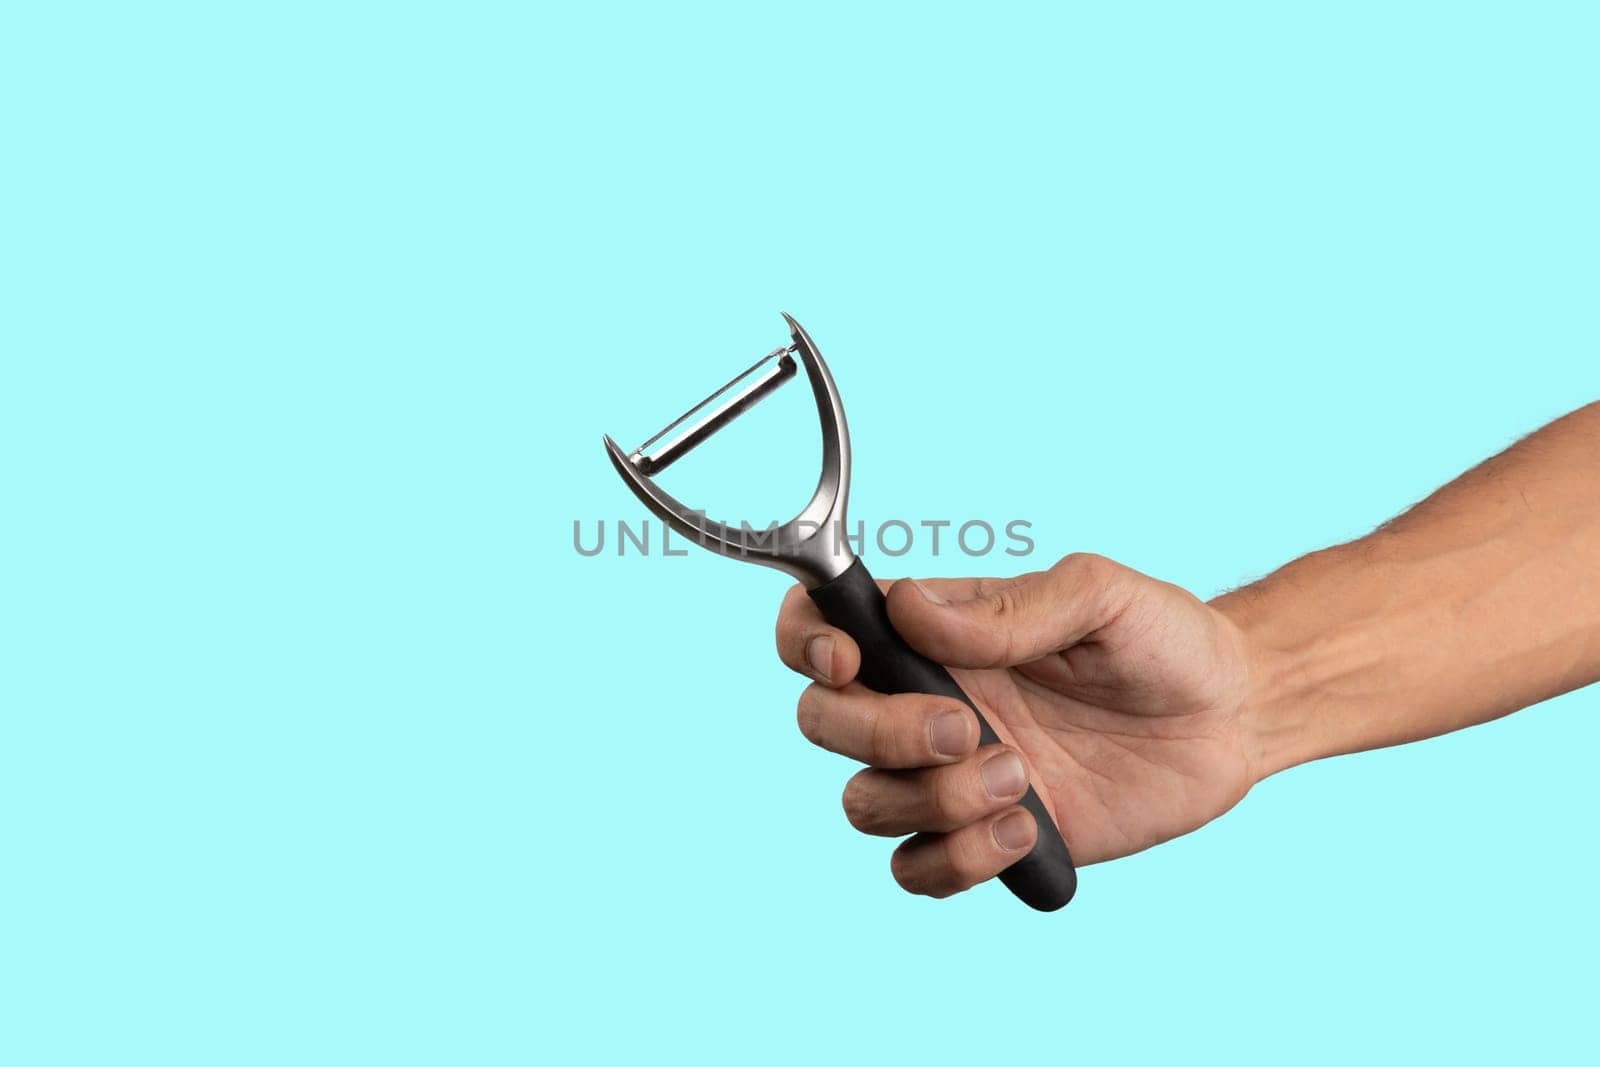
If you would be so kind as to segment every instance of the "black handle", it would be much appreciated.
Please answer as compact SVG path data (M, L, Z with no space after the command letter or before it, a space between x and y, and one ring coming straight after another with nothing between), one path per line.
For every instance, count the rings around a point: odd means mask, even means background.
M859 558L842 574L809 592L828 622L854 637L861 651L860 681L870 688L886 694L917 692L952 697L965 702L977 714L982 745L1000 741L977 707L943 667L912 649L894 630L887 615L886 599ZM1039 830L1036 844L1029 854L998 875L1010 891L1030 907L1048 912L1068 904L1076 889L1076 872L1066 844L1038 794L1030 786L1020 804L1033 814Z

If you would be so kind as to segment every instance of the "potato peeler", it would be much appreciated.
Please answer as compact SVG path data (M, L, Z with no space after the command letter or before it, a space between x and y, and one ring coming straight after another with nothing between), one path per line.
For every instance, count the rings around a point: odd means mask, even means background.
M850 442L843 406L830 371L804 327L785 312L792 343L777 348L629 454L605 435L606 452L624 481L646 507L677 533L723 556L779 569L799 580L829 623L853 636L861 652L860 682L885 694L919 692L960 699L977 714L982 744L998 743L998 737L975 704L944 667L913 650L893 628L887 614L885 597L845 537L845 518L851 467ZM705 512L686 507L652 480L659 472L796 375L796 359L810 379L820 419L823 450L821 476L810 502L787 524L765 528L734 527L709 519ZM1037 842L1030 853L998 875L1011 892L1034 909L1051 912L1067 904L1076 890L1076 874L1066 843L1036 791L1030 786L1021 802L1038 824ZM722 405L692 424L689 420L726 395ZM675 429L678 435L656 448Z

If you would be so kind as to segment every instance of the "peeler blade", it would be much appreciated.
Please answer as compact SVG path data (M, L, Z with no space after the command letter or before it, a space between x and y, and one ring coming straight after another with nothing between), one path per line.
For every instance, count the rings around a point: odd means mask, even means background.
M791 345L776 348L640 445L628 456L628 461L642 474L653 477L795 376L797 366ZM665 445L652 452L646 450L726 394L729 398L716 409L680 433Z

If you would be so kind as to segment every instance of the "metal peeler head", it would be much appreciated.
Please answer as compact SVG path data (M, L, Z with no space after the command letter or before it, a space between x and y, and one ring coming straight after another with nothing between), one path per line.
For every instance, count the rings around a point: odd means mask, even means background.
M633 451L626 454L608 434L604 439L607 454L629 488L649 510L676 532L726 557L778 568L813 589L842 574L855 560L843 533L850 475L850 444L844 411L833 378L810 336L794 318L784 313L793 341L777 349ZM796 358L805 369L817 403L823 449L821 474L811 501L792 519L778 527L756 529L744 524L736 528L708 518L704 510L690 509L654 482L653 476L794 376ZM663 447L647 452L650 447L731 390L733 395ZM774 366L752 379L752 374L774 359Z

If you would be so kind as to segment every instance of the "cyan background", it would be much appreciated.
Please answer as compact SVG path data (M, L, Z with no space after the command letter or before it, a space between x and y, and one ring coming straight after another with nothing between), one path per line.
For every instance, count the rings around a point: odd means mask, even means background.
M11 5L0 19L0 461L4 470L0 798L0 1061L9 1064L1593 1062L1596 691L1452 737L1297 769L1262 785L1231 815L1186 839L1086 873L1071 909L1041 918L993 886L941 904L902 895L887 875L888 844L851 833L836 803L848 766L800 740L791 715L799 685L769 648L782 577L710 558L578 557L571 523L643 517L602 457L602 430L634 443L783 336L780 307L806 322L836 371L854 424L859 517L1031 519L1035 560L867 556L881 574L1007 572L1093 549L1208 595L1376 524L1472 463L1597 393L1597 28L1592 4L625 5L457 4ZM685 496L727 513L797 507L814 477L815 433L793 388L674 474Z

